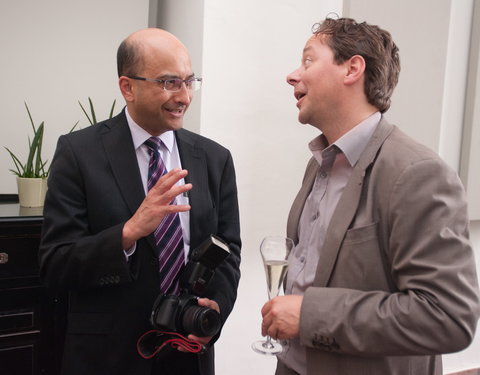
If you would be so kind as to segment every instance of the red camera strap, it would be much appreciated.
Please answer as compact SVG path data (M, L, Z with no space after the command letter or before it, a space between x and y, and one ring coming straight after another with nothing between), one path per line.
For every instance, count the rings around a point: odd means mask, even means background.
M196 353L201 353L204 349L203 345L196 341L191 340L176 332L165 332L157 330L151 330L144 333L137 341L137 350L140 356L145 359L150 359L156 356L164 347L169 346L175 349L182 348L187 352Z

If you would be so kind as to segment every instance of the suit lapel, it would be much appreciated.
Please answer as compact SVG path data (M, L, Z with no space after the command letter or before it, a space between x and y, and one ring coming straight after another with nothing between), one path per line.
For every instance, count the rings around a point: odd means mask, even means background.
M289 215L287 225L287 236L293 240L296 245L299 241L298 234L298 230L297 230L302 212L307 198L311 191L319 168L320 167L316 159L312 157L309 162L307 166L305 174L300 191L298 193L292 205Z
M130 131L124 114L123 112L105 123L106 130L102 136L102 139L105 149L106 156L111 166L113 175L118 185L120 191L132 215L133 215L145 197L137 160Z
M341 244L356 212L361 196L366 170L374 160L377 153L384 141L394 128L382 118L371 139L354 168L351 176L345 188L334 212L327 231L327 235L323 246L321 250L318 265L314 282L314 286L327 286L335 264Z
M208 200L208 174L205 155L203 149L197 147L191 133L183 129L181 129L176 132L176 138L182 165L182 168L188 170L188 174L185 179L187 183L192 183L193 187L189 192L189 201L191 206L190 215L190 244L194 247L198 244L200 240L198 231L195 230L196 226L191 224L201 220L197 214L201 212L204 202Z

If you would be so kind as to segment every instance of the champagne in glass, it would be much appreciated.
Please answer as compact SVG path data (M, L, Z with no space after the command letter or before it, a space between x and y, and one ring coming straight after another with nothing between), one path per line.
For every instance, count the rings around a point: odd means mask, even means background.
M271 299L278 295L279 291L287 270L288 264L287 260L266 260L264 263L267 281L269 299Z
M269 300L277 296L287 271L288 265L287 257L294 245L292 240L288 238L280 236L270 236L264 238L261 244L260 249L265 270ZM253 350L259 353L273 355L280 353L283 349L280 343L272 341L271 337L267 336L264 340L255 341L252 345Z

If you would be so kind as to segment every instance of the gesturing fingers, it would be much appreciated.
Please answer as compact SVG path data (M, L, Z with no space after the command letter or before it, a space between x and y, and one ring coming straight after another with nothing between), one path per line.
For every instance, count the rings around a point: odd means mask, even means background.
M150 191L154 191L156 194L173 196L173 197L186 191L190 190L191 184L180 185L176 185L179 181L187 176L188 172L187 170L182 170L177 168L170 171L161 177L153 187Z
M190 210L190 205L177 205L172 203L177 196L186 192L192 189L192 184L176 185L180 180L187 176L188 172L186 170L174 169L160 178L154 186L149 190L145 199L132 217L125 223L122 234L122 241L124 248L128 248L137 240L152 233L166 215Z

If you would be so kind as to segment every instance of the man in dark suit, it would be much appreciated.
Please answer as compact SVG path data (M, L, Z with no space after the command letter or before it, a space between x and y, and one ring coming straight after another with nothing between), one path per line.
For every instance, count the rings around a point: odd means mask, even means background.
M188 257L189 249L193 250L212 234L221 238L228 244L231 254L216 269L216 273L198 304L219 311L222 326L233 308L239 279L240 247L239 217L234 167L230 152L211 140L182 129L183 116L201 82L192 72L189 54L183 44L171 34L159 29L145 29L134 33L122 42L117 53L119 85L127 107L116 117L59 138L49 178L49 188L44 209L44 227L39 257L41 277L49 287L58 292L68 292L68 314L62 373L87 375L214 374L213 342L220 336L208 337L187 336L206 347L204 353L192 354L182 349L164 348L156 358L151 360L142 358L137 351L137 339L152 328L149 319L154 302L166 278L159 275L160 260L168 245L157 239L156 229L160 228L164 219L176 217L175 233L179 239L174 252L182 269ZM168 172L150 185L150 175L158 174L151 158L157 152ZM179 294L178 273L173 272L173 279L165 292ZM151 151L145 142L153 138L160 146L158 151Z
M304 49L301 66L286 78L293 87L301 123L312 125L323 132L309 144L313 156L308 164L301 188L291 208L286 233L297 244L290 254L285 296L275 298L263 307L262 333L286 340L285 349L278 357L277 375L355 375L442 375L441 354L460 350L468 346L473 338L480 310L478 284L472 248L468 238L469 226L465 194L458 176L432 151L414 141L388 122L382 114L390 107L390 97L397 82L400 69L398 50L389 33L376 26L342 18L326 20L316 26Z

